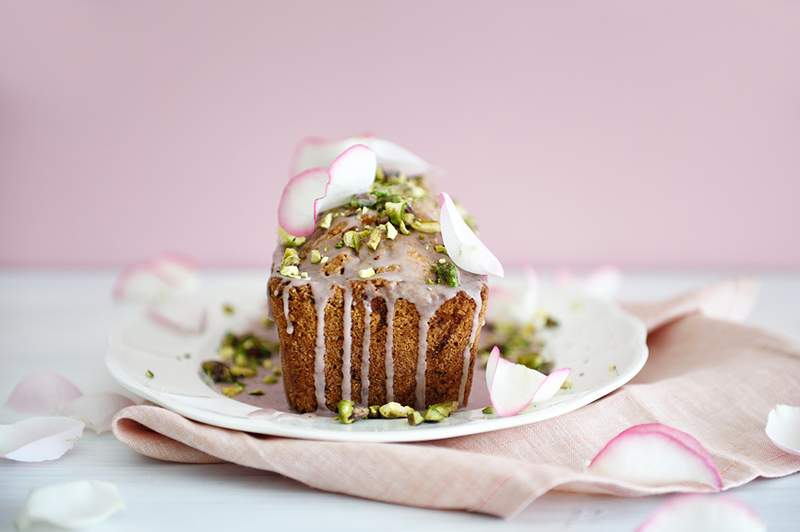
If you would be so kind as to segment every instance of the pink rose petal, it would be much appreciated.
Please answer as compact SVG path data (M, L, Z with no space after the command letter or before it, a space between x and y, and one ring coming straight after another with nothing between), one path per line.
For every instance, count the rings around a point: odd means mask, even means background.
M571 368L560 368L554 370L546 376L545 380L540 384L533 397L532 402L537 403L548 400L554 396L559 391L571 372Z
M0 425L0 457L12 460L27 462L34 462L58 459L73 447L76 441L81 437L84 427L84 423L68 417L35 417L7 425Z
M120 394L108 392L85 395L73 400L63 408L62 413L67 416L80 420L89 428L99 434L110 430L113 417L121 409L134 404L131 400Z
M656 510L637 530L637 532L709 532L714 531L737 532L762 532L767 530L766 526L754 511L739 500L719 495L681 495L670 499Z
M92 480L80 480L48 485L32 490L16 519L16 525L19 530L26 530L41 523L65 529L80 529L93 526L105 520L118 511L124 508L124 503L115 485L108 482Z
M165 299L174 295L191 292L197 285L194 263L190 260L174 254L163 254L146 261L132 265L124 269L115 282L112 294L115 300L124 301L152 302Z
M708 486L720 491L722 487L721 475L712 458L699 442L690 435L672 427L657 423L634 425L620 433L607 443L590 462L588 469L595 473L640 485L659 487L689 483Z
M207 324L207 308L190 303L180 302L172 302L150 307L148 311L148 316L155 322L164 327L180 333L191 334L201 334L205 331Z
M765 432L769 439L779 448L785 452L800 456L800 407L779 404L769 412Z
M306 236L312 234L316 226L318 213L344 204L355 194L368 192L374 181L377 162L373 151L362 145L356 145L348 148L332 161L328 168L312 168L304 171L290 179L283 191L278 209L278 224L288 233L295 236Z
M331 164L337 156L352 146L359 145L364 145L376 154L378 164L388 171L396 171L411 175L426 175L436 171L431 165L407 149L389 141L369 136L362 136L333 141L319 138L310 138L303 140L298 146L290 170L290 175L296 175L312 168L324 168Z
M57 413L62 406L82 395L80 389L65 377L53 371L43 371L29 375L17 384L8 399L7 406L19 412L41 414L50 414Z
M527 323L532 321L539 304L539 280L533 268L527 268L522 275L502 278L491 278L490 283L490 304L486 314L486 320L491 323L503 322L522 323Z
M465 222L448 194L442 193L440 197L441 202L440 223L443 242L448 254L455 264L464 270L481 275L492 275L503 278L504 271L500 262L480 240Z

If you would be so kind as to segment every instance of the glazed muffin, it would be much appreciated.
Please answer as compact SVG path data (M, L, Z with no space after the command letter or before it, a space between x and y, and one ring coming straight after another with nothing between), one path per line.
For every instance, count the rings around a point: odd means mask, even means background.
M486 276L461 269L450 257L442 239L438 204L424 176L410 176L377 168L370 191L352 196L344 205L315 214L316 228L307 237L294 237L282 231L268 283L270 310L278 326L285 389L289 405L299 412L312 412L324 406L333 411L343 398L367 406L394 401L420 409L430 404L451 401L467 405L488 296Z

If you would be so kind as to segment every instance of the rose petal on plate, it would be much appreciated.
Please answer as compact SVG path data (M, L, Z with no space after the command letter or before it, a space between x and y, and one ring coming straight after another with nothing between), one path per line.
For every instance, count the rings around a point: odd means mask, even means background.
M148 316L155 322L164 327L180 333L191 334L201 334L205 331L207 324L207 308L190 303L180 302L167 302L159 305L150 307L148 311Z
M18 383L11 393L6 405L18 412L41 414L52 414L58 412L62 406L82 395L80 389L68 379L58 373L51 371L41 371L28 376Z
M497 277L503 277L504 271L500 262L490 250L486 247L469 227L461 216L449 195L441 192L440 197L441 202L440 223L443 242L448 254L455 264L464 270L481 275L493 275Z
M560 368L547 375L520 364L516 364L502 358L498 347L494 346L490 354L486 369L486 380L491 403L497 415L502 417L515 415L526 409L531 403L549 400L557 393L569 374L570 368Z
M295 175L312 168L326 167L334 161L337 156L352 146L359 145L364 145L376 154L378 164L388 171L397 171L409 175L416 175L429 174L435 171L434 167L409 150L390 141L369 136L362 136L332 141L319 138L309 138L302 141L298 146L290 170L290 175Z
M489 285L491 306L487 309L486 320L491 323L505 322L520 323L527 323L533 320L539 304L539 280L533 268L527 268L522 275L500 278L492 278Z
M657 423L651 423L633 426L623 431L608 442L590 462L588 469L594 473L640 485L653 486L664 486L688 483L708 486L720 491L722 487L722 481L720 473L712 458L700 443L691 435L669 426Z
M32 490L16 519L17 528L24 531L37 523L44 523L67 529L76 529L85 528L102 522L118 511L124 508L124 503L116 486L108 482L92 480L81 480L49 485Z
M27 462L34 462L58 459L74 446L75 442L81 437L84 427L83 422L67 417L54 417L35 417L26 419L13 424L0 425L0 457L12 460Z
M278 208L278 217L279 225L290 234L296 236L306 236L311 234L316 227L317 215L322 211L343 205L355 194L368 192L374 181L377 162L373 151L362 145L356 145L348 148L332 161L329 167L308 169L291 178L284 188Z
M737 532L761 532L767 530L766 526L754 511L737 499L720 495L680 495L669 499L654 512L637 530L637 532L707 532L714 531Z
M779 448L788 453L800 456L800 407L780 404L777 405L769 412L765 431L770 440Z
M548 400L554 396L560 389L568 377L571 371L571 368L558 368L549 373L539 386L533 397L532 402L537 403Z
M163 254L142 262L126 267L118 277L115 283L112 294L115 300L122 301L152 302L166 299L174 295L188 293L196 288L197 282L193 261L174 254Z
M485 374L487 389L491 389L492 384L494 377L495 372L499 361L501 357L499 348L496 346L494 346L491 351L487 363Z
M117 393L106 392L84 395L68 403L62 410L62 414L82 421L90 429L99 434L110 430L113 417L121 409L134 404L130 399Z

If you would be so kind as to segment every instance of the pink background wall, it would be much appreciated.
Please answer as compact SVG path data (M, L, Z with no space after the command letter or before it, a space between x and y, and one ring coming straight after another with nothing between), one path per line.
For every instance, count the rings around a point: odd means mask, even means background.
M481 223L483 238L506 263L578 266L610 262L630 266L754 266L796 268L800 266L800 216L796 210L800 184L800 2L584 2L408 3L394 2L186 2L14 2L0 1L0 263L7 265L78 266L118 265L168 248L187 253L210 265L265 265L274 242L276 204L294 142L307 134L338 136L369 131L405 144L451 172L441 185L464 202Z

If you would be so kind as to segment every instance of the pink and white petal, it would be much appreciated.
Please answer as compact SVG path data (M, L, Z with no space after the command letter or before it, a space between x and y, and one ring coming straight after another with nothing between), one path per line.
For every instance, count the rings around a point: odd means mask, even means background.
M40 523L67 529L78 529L93 526L105 520L118 511L124 508L124 503L116 486L110 482L91 480L81 480L49 485L32 490L16 519L16 525L19 530L25 530Z
M779 448L785 452L800 456L800 407L787 405L779 404L769 412L765 432L769 439Z
M441 202L440 223L443 242L448 254L455 264L462 269L480 275L492 275L503 278L504 271L501 263L495 256L479 239L462 218L449 195L441 192L440 198Z
M88 394L75 399L65 406L61 413L67 416L80 420L90 429L99 434L110 430L113 417L121 409L134 404L128 397L112 392L103 392L101 393Z
M50 414L57 413L62 406L82 395L80 389L68 379L58 373L49 370L35 373L28 376L18 383L12 392L6 404L16 412L39 414Z
M658 423L634 425L623 431L608 442L590 462L588 469L597 474L639 485L658 487L680 485L692 485L707 486L717 490L722 489L722 479L719 471L711 457L702 445L694 437L680 430Z
M766 525L753 510L739 500L719 495L679 495L668 500L662 505L638 528L636 532L705 532L714 531L737 532L762 532L767 530Z
M329 168L330 181L323 197L318 199L315 206L315 214L347 203L354 194L366 193L370 191L375 178L377 162L375 153L364 145L354 145L342 152L331 164Z
M535 393L545 379L545 375L519 364L515 364L499 357L493 376L489 390L490 400L498 416L503 417L515 415L523 411L531 404Z
M316 226L317 201L325 196L330 178L327 168L312 168L292 177L284 188L278 207L278 223L288 233L295 236L306 236L312 234Z
M556 395L568 377L571 371L571 368L560 368L549 373L541 383L535 393L531 402L538 403L546 401Z
M67 417L57 417L33 417L8 425L0 425L0 457L16 461L35 462L58 459L73 447L75 443L82 435L84 427L83 422Z
M492 383L497 366L498 363L501 357L499 348L496 346L494 346L491 351L487 363L485 373L486 385L488 390L491 390Z
M207 324L207 310L205 307L190 303L182 302L169 302L154 306L149 308L148 315L154 322L164 327L180 333L189 334L201 334L205 331Z
M191 292L196 288L197 282L194 265L191 260L174 254L162 254L143 262L134 264L124 269L118 277L115 283L112 294L114 299L121 301L152 302L166 299L172 296Z
M622 276L620 270L614 267L606 266L590 273L582 283L584 292L594 297L602 299L615 299L619 294L622 281Z
M326 167L332 163L338 155L350 147L360 144L369 148L376 154L378 164L388 171L398 171L409 175L432 174L436 169L417 155L405 148L389 141L369 136L361 136L338 140L329 140L318 138L308 138L301 142L296 150L290 170L291 175L297 174L311 168Z
M522 275L500 278L492 278L489 284L491 304L487 311L486 320L491 323L503 322L522 323L527 323L532 321L539 304L539 280L533 268L527 268Z

